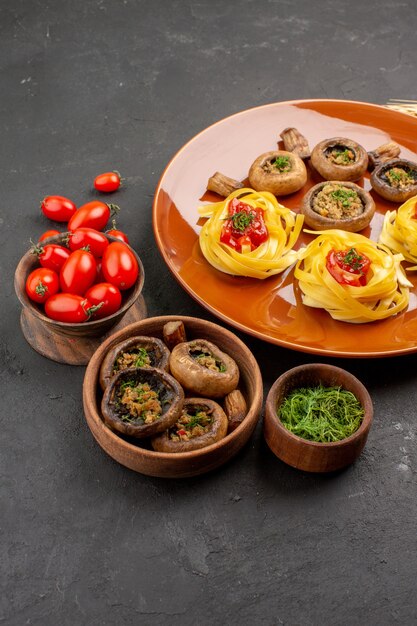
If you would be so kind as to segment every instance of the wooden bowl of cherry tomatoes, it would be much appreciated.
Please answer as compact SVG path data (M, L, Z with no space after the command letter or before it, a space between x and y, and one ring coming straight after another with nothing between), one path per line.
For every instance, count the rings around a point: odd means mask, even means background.
M50 331L67 337L84 338L103 336L119 322L140 296L144 282L144 271L142 263L136 252L127 244L108 234L90 229L80 228L76 231L63 233L46 239L33 246L20 260L15 273L15 290L26 314L33 317Z

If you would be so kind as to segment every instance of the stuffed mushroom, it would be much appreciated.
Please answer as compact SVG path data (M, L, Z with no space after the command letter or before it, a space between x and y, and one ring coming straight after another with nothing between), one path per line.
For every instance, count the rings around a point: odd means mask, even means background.
M114 430L122 434L138 438L150 437L164 431L175 423L180 416L184 400L184 392L178 381L165 371L154 368L132 368L122 370L115 375L105 390L101 405L102 413L105 423Z
M171 373L180 383L188 391L210 398L223 397L237 387L239 379L239 369L234 359L220 350L215 344L203 339L196 339L191 341L178 344L171 352L169 363Z
M168 364L170 352L166 345L160 340L154 337L140 336L135 336L117 344L108 352L103 360L100 370L100 384L103 390L104 390L114 375L124 369L135 367L152 367L164 370L168 370Z
M186 398L183 407L181 414L175 424L161 434L152 439L152 446L154 450L161 452L177 453L186 452L203 448L208 446L220 440L226 436L228 427L228 422L227 417L220 405L211 399L201 398Z
M403 159L394 159L381 165L374 170L371 175L370 180L372 188L381 196L386 199L393 202L404 202L415 195L417 195L417 164L413 162Z
M261 154L252 164L249 171L249 180L251 187L257 191L268 191L277 196L287 195L295 192L302 188L307 180L307 171L304 163L298 155L284 150L276 150Z
M326 139L315 146L311 154L311 164L325 180L351 181L355 181L362 177L367 170L368 162L368 155L364 148L356 142L347 138L335 137L336 138Z

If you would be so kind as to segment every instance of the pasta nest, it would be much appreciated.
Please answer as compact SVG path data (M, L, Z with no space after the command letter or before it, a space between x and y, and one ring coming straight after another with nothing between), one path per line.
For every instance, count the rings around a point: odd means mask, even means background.
M408 306L409 298L409 288L413 284L406 278L401 262L404 257L400 254L394 254L385 245L374 242L362 235L334 229L325 231L306 231L319 236L302 250L294 274L298 280L302 295L303 304L310 307L325 309L333 319L353 323L363 323L385 319L400 312ZM359 254L365 254L371 262L366 286L354 286L337 283L326 267L326 260L330 250L346 250L354 247Z
M379 241L395 252L402 254L405 260L410 262L417 263L417 219L415 218L417 205L417 196L414 196L401 205L397 211L387 211L384 218L383 227L379 239ZM413 271L417 270L417 265L406 269Z
M296 262L298 258L298 252L292 249L300 234L304 219L303 215L298 215L279 203L274 195L269 192L258 192L248 188L243 188L233 192L223 201L202 206L198 209L200 216L209 218L203 226L199 236L200 246L203 254L209 263L217 269L228 274L263 279L282 272ZM260 208L264 210L264 219L268 232L268 238L255 249L248 252L238 252L220 240L223 225L229 214L228 206L235 197L254 208Z

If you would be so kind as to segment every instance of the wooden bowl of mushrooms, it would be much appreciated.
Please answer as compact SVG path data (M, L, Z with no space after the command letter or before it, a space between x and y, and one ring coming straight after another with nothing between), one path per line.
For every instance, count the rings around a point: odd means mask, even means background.
M151 476L173 478L189 477L207 472L225 463L241 449L249 439L259 419L262 405L262 379L258 364L250 350L236 335L220 326L202 319L183 316L165 316L146 319L130 325L116 333L101 345L91 359L86 371L83 388L84 411L89 428L100 446L114 459L130 469Z

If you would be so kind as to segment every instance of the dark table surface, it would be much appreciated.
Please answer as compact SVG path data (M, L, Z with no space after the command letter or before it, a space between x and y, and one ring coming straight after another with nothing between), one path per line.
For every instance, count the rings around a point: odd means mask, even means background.
M151 207L155 188L166 163L189 138L215 121L253 106L284 100L312 98L348 99L383 104L390 98L417 99L415 39L417 16L414 3L342 1L164 0L74 0L70 2L3 0L0 9L2 211L0 219L2 295L1 528L2 536L0 622L6 624L187 624L350 625L415 624L417 620L416 481L416 356L366 360L321 358L350 370L366 384L374 401L375 419L364 453L354 465L335 475L313 475L294 470L276 459L263 442L261 420L250 442L231 462L208 475L179 481L145 477L114 462L95 442L84 419L81 396L84 368L58 364L39 355L24 341L19 324L20 306L13 289L13 271L30 242L49 226L39 210L39 202L47 194L67 195L80 204L94 197L90 184L97 173L117 168L128 180L116 199L124 209L120 223L143 260L146 276L144 292L149 315L184 314L217 320L182 290L165 265L153 239ZM265 394L275 378L289 367L318 360L312 355L290 351L238 333L251 347L263 371Z

